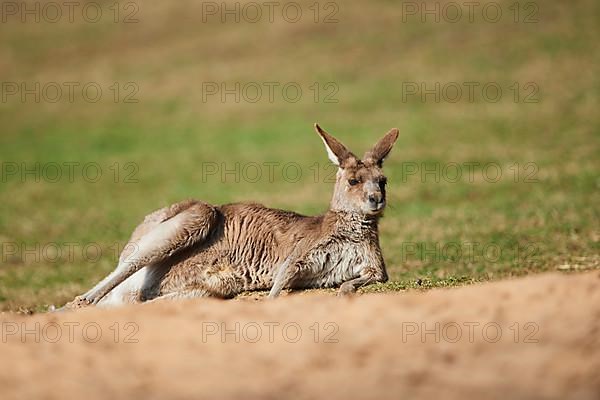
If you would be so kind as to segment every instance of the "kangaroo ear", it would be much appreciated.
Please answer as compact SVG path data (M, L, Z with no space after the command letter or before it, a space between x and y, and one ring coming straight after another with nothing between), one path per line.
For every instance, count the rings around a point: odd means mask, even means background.
M397 128L393 128L381 139L373 146L373 148L365 153L364 160L365 162L369 162L377 165L381 167L384 160L390 152L394 144L397 139L399 134L399 130Z
M329 159L336 165L343 168L345 163L351 159L356 159L356 156L348 150L346 146L332 136L326 132L315 122L315 129L320 136L324 143L328 154Z

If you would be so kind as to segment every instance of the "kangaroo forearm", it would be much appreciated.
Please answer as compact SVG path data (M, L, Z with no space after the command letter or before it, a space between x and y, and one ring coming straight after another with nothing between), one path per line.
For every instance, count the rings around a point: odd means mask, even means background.
M294 275L294 274L290 267L297 256L297 247L284 261L276 272L272 287L269 294L268 298L274 298L278 297L282 289L289 284Z

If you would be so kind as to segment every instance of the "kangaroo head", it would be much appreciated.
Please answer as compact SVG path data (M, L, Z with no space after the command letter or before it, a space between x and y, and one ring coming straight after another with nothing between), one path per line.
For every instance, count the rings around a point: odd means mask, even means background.
M330 160L339 167L337 174L333 197L331 203L331 210L338 211L356 212L368 215L379 215L383 210L386 204L386 178L383 173L382 166L384 160L391 150L398 136L398 129L392 129L369 150L365 154L361 160L348 150L346 146L322 129L319 125L315 124L316 130L324 142Z

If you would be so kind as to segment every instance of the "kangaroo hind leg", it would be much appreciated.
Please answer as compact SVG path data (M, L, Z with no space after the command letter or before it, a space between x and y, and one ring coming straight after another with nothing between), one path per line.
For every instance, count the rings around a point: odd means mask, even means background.
M189 200L159 210L147 216L142 224L136 228L130 240L120 256L118 265L115 270L89 291L68 304L74 307L79 307L97 303L113 289L142 268L162 262L175 253L201 242L207 238L216 224L218 217L218 212L214 206L199 201Z

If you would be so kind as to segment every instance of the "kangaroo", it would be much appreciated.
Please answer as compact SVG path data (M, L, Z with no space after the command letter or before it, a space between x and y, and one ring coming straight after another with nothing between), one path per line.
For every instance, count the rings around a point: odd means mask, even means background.
M89 291L67 304L65 308L78 308L92 305L109 306L158 300L200 297L230 298L244 291L270 290L269 298L277 297L284 288L295 289L339 287L338 294L343 295L355 292L362 285L387 281L388 277L378 238L378 223L386 204L386 179L382 171L382 165L398 137L398 129L392 129L359 159L339 141L315 124L315 129L322 139L330 159L338 168L334 190L329 209L320 216L304 216L293 212L268 208L254 203L237 203L215 206L198 200L189 200L177 203L149 214L135 230L120 257L116 269Z

